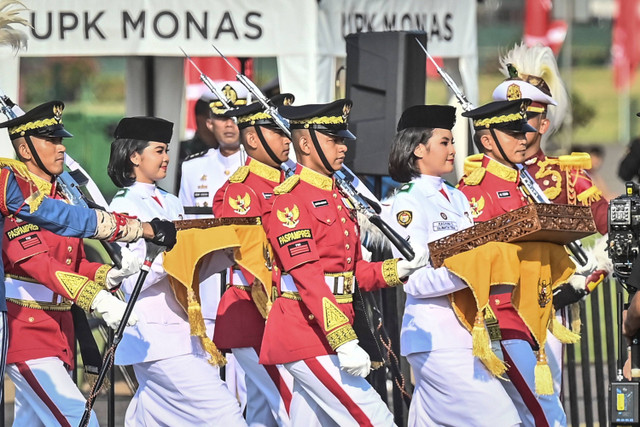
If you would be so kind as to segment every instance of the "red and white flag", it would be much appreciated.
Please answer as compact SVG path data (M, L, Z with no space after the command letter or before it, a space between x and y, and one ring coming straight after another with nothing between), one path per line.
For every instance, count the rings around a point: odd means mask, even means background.
M553 7L552 0L526 0L524 32L524 41L527 46L541 45L550 47L556 56L557 55L566 37L568 25L563 20L552 20L552 11Z
M640 32L638 29L640 26L640 2L637 0L617 0L616 4L617 8L613 28L612 51L612 59L614 70L614 82L617 89L622 90L628 88L632 82L634 77L635 71L640 61Z
M186 98L187 118L185 132L185 138L191 138L195 132L196 125L194 111L195 103L202 95L211 93L211 91L204 85L200 79L200 74L192 64L185 58L184 65L184 73L186 85ZM231 81L235 80L235 73L223 59L219 57L193 57L192 60L202 71L207 76L213 81L218 84L222 81ZM251 59L245 62L245 75L252 80L253 69ZM237 58L228 58L229 60L237 70L241 70L241 61Z

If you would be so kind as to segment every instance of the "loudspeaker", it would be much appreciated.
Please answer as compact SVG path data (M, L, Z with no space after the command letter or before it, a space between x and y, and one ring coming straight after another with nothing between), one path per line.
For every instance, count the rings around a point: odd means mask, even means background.
M404 31L400 32L377 32L351 34L346 37L347 56L346 63L346 97L354 101L349 120L349 127L358 139L354 143L350 143L345 162L355 173L373 175L388 175L388 161L391 144L396 131L397 123L403 111L409 106L425 104L426 64L426 55L415 40L416 37L426 47L426 33L419 31Z

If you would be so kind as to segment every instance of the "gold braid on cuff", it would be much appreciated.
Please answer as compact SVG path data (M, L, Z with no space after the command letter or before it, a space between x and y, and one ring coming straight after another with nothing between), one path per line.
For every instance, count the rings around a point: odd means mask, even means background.
M382 267L382 271L383 277L388 286L392 287L405 284L400 278L398 274L397 268L397 264L400 259L388 259L383 262Z
M94 277L94 281L99 285L107 287L106 286L106 281L108 272L112 269L112 266L106 264L101 266L96 270Z
M326 336L330 346L334 350L344 343L357 339L357 336L353 328L350 324L345 324L330 333Z
M75 302L79 307L88 312L91 310L91 305L99 291L104 290L104 286L100 285L93 281L88 281L81 291L77 298Z

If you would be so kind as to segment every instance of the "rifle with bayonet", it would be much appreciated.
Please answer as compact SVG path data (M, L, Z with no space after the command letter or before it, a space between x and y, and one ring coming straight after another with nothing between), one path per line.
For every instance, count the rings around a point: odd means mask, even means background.
M435 67L438 73L459 102L464 111L469 111L475 108L468 100L447 72L440 67L429 53L425 47L418 38L414 38L417 42ZM537 203L551 204L550 201L543 192L533 178L522 164L516 164L518 171L519 169L522 186L528 196ZM567 243L567 247L578 262L584 267L588 261L586 254L578 241Z
M218 98L225 108L225 109L229 109L233 107L228 101L227 97L218 89L214 83L197 65L185 51L180 47L180 49L183 53L192 66L199 72L199 77L203 84Z
M378 215L380 208L376 203L369 200L357 191L352 184L355 176L344 164L342 168L334 173L336 184L357 210L361 213L373 224L381 230L381 231L402 254L406 259L411 260L414 258L415 254L409 243L396 232ZM215 50L236 73L236 79L247 88L248 91L264 106L266 110L271 116L278 127L291 139L291 134L288 121L279 114L277 108L270 103L268 99L253 82L235 68L222 52L212 45ZM288 164L284 163L281 165L286 174L292 174L293 172Z

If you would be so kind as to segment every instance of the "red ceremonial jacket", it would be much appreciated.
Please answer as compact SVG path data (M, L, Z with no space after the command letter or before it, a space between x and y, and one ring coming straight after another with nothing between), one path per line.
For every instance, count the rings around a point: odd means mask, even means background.
M519 187L520 179L518 170L504 165L486 156L483 156L481 166L467 172L459 182L458 187L466 196L471 206L471 211L475 222L483 222L526 205L530 203ZM489 302L491 307L497 318L503 339L520 339L528 341L534 347L535 343L527 327L511 303L511 293L490 295Z
M4 225L4 232L6 237L3 242L2 252L5 274L8 279L6 286L8 297L15 294L11 287L20 285L15 279L47 288L66 300L59 303L8 298L9 342L7 364L45 357L59 357L71 370L74 365L74 356L75 341L72 315L70 311L70 302L74 302L87 311L99 290L103 289L107 273L112 267L103 264L86 261L82 239L60 236L14 217L6 217ZM26 199L36 188L16 174L16 179ZM39 183L40 191L50 191L51 185L34 176L33 180ZM50 198L63 199L61 195L54 191Z
M274 187L278 185L283 180L283 172L266 165L252 158L248 158L245 165L239 168L221 188L216 192L213 203L213 212L216 217L261 217L264 225L267 221L272 208ZM220 349L227 349L249 347L254 347L259 352L264 330L265 321L253 302L249 289L231 285L223 294L218 307L213 340ZM254 277L246 270L240 269L242 274L249 285L253 283Z
M339 296L335 295L325 281L325 274L354 275L359 287L366 291L402 284L397 275L397 259L373 263L362 260L359 235L359 229L354 208L336 187L333 179L298 165L295 175L286 180L274 190L276 194L267 228L269 238L276 256L275 278L284 272L295 285L297 292L285 292L274 302L267 320L260 357L260 364L281 364L305 359L321 355L334 354L337 347L346 342L357 338L352 326L354 313L349 290Z
M552 203L559 204L590 206L598 232L605 235L608 230L608 201L602 197L602 193L593 183L586 171L590 166L591 161L588 153L573 153L569 155L557 157L546 156L540 149L537 154L525 161L526 168Z

